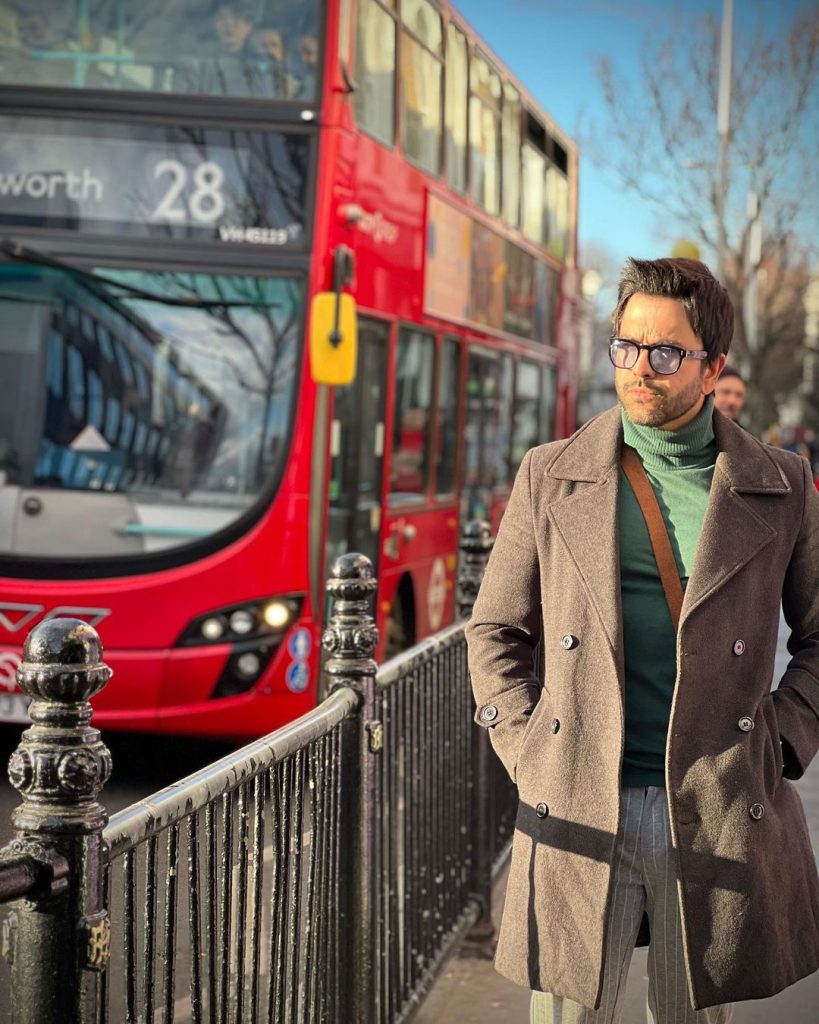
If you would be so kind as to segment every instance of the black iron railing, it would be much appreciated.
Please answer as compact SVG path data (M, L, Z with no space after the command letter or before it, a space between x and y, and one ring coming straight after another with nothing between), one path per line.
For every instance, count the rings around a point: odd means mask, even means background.
M391 1024L410 1018L451 946L470 930L477 941L491 940L491 877L512 835L515 793L473 717L462 625L452 626L378 669L371 658L378 637L368 608L375 586L370 563L360 555L337 559L328 587L334 608L323 638L326 701L312 713L117 814L108 824L96 797L110 774L110 757L90 719L89 699L109 678L95 632L76 620L53 620L34 630L27 642L20 682L33 697L32 722L10 764L10 776L24 800L13 816L18 838L0 854L0 902L10 902L2 942L10 966L11 1018L16 1024L184 1021L218 1024L253 1022ZM464 534L458 607L467 613L489 545L487 528L471 526Z

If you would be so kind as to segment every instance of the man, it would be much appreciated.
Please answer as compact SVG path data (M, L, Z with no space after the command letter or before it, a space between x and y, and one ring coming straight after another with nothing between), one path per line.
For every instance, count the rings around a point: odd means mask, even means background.
M738 371L732 367L726 365L722 371L715 386L714 399L715 406L722 414L735 421L739 418L745 403L745 392L746 388L744 380Z
M728 296L704 265L692 259L628 262L620 286L610 353L620 405L589 422L569 439L532 449L523 460L466 634L479 723L488 728L496 751L517 784L520 800L496 967L509 978L533 989L532 1021L613 1024L621 1020L625 978L638 934L650 927L648 1000L655 1024L727 1021L732 1001L769 996L819 968L819 881L802 806L791 780L802 776L819 745L819 500L802 458L766 447L714 409L712 395L731 340L734 320ZM625 442L642 465L659 506L654 519L671 547L660 573L642 509L620 463ZM789 668L770 694L781 601L791 631ZM673 581L685 590L675 631ZM536 676L533 654L542 645L544 682Z

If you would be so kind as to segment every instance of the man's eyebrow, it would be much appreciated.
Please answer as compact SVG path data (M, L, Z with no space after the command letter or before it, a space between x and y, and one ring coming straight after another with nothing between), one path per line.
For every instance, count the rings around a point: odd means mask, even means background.
M672 338L664 338L654 341L650 341L646 343L652 347L663 345L669 345L680 348L680 347L684 347L680 341ZM628 341L637 344L643 344L636 339L628 337L623 334L617 334L617 340Z

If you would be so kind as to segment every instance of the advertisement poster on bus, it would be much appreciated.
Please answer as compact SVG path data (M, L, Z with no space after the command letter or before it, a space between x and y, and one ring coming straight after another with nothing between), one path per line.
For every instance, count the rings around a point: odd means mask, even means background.
M476 222L473 226L472 270L470 313L469 319L473 322L500 330L504 328L505 283L507 274L506 247L504 238Z
M472 239L472 221L430 193L428 197L427 222L427 237L424 292L424 307L427 313L462 322L468 320L469 310Z

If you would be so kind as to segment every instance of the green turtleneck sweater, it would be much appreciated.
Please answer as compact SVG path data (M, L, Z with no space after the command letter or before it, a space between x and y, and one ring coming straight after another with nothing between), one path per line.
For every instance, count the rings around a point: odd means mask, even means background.
M625 679L625 738L622 786L663 786L667 733L676 674L676 638L644 518L632 489L621 469L619 508L619 533ZM707 505L717 452L713 428L713 405L710 397L696 418L680 430L672 431L633 424L623 411L624 442L637 451L657 497L684 588L690 574Z

